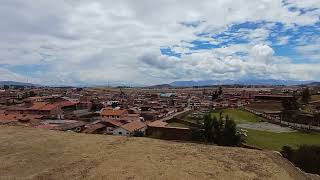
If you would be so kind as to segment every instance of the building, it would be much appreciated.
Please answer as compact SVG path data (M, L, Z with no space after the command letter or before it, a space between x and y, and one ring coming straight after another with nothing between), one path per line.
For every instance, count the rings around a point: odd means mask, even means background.
M144 123L140 121L134 121L129 123L128 123L121 126L113 130L113 134L116 135L129 136L131 136L135 133L133 132L139 131L143 133L144 135L147 128L147 125Z
M128 118L128 112L129 111L120 109L104 108L106 109L102 109L100 113L100 116L106 119L124 119Z

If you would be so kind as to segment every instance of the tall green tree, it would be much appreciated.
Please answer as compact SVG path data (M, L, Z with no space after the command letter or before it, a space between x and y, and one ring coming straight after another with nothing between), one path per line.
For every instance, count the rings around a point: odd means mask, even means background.
M309 90L309 88L305 88L302 92L302 94L301 101L306 104L308 104L311 98L311 94Z
M223 138L222 145L230 146L239 145L239 144L241 141L241 135L237 133L237 131L236 124L234 120L229 118L226 118L225 125L223 131Z

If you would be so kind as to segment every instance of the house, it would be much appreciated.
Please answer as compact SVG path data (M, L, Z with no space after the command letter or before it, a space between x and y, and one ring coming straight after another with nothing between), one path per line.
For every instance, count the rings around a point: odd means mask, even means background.
M124 119L128 117L128 112L127 110L119 109L105 108L101 110L100 115L102 117L106 119Z
M76 132L80 132L85 129L85 125L87 124L86 122L78 121L73 123L62 124L52 129L56 130L65 131L66 131L70 130Z
M55 104L50 104L46 102L34 102L32 106L25 110L26 112L24 113L33 114L42 115L55 117L58 118L62 118L62 115L63 113L60 106Z
M146 125L149 127L165 127L169 124L168 123L163 121L157 120L152 122L151 122Z
M85 126L85 130L82 131L82 133L97 134L103 133L106 127L107 126L102 123L98 122L97 123L93 123Z
M144 135L147 128L147 125L144 123L140 121L134 121L123 125L120 127L113 130L113 134L115 135L130 136L134 134L134 132L139 131L143 133Z
M118 120L107 119L105 120L100 121L100 123L104 124L106 127L105 133L108 134L113 134L113 131L118 128L122 126L125 123L122 123L122 122Z

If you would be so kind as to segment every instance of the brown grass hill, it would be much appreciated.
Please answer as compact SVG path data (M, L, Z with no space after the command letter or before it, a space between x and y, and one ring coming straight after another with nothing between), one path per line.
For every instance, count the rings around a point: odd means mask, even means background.
M262 151L239 148L223 147L208 145L167 141L148 138L141 138L99 135L80 134L74 133L43 130L33 128L6 126L0 126L0 179L90 179L94 180L99 179L277 179L281 180L290 179L307 179L308 177L303 173L299 171L277 153L268 151Z

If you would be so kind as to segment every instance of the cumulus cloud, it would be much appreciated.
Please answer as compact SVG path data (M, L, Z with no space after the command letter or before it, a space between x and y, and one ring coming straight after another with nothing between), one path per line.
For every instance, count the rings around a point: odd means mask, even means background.
M104 1L64 0L50 1L46 0L41 2L13 0L2 0L0 8L0 65L11 67L29 65L40 65L44 67L32 73L32 79L40 79L40 83L49 84L78 84L91 82L102 83L109 81L127 81L148 84L162 83L180 79L238 78L248 76L264 76L269 73L271 77L288 78L300 78L290 75L299 69L303 69L303 64L294 64L287 58L277 56L268 39L271 32L271 27L276 23L280 23L289 28L304 26L311 26L319 21L319 14L317 10L303 13L289 9L293 7L306 9L318 6L313 0L303 4L296 0L284 1L264 1L246 0L232 1L218 0L213 3L211 0L204 0L200 2L189 0L182 0L173 2L169 0L153 1L146 0L138 1L121 0L115 1L108 0ZM230 33L228 37L212 38L212 36L224 32L233 25L245 22L266 22L265 26L251 29L242 29L234 33ZM230 37L243 38L246 42L234 43L212 48L192 50L194 40L206 40L211 45L218 45L230 40ZM181 58L160 54L161 47L172 47L173 52L182 53ZM301 72L301 79L316 79L317 72L311 70L307 72ZM11 72L3 71L4 77L15 79ZM281 63L292 64L288 70L280 67ZM286 43L285 39L279 39L282 44ZM16 70L15 75L22 76ZM208 34L203 37L198 34Z

